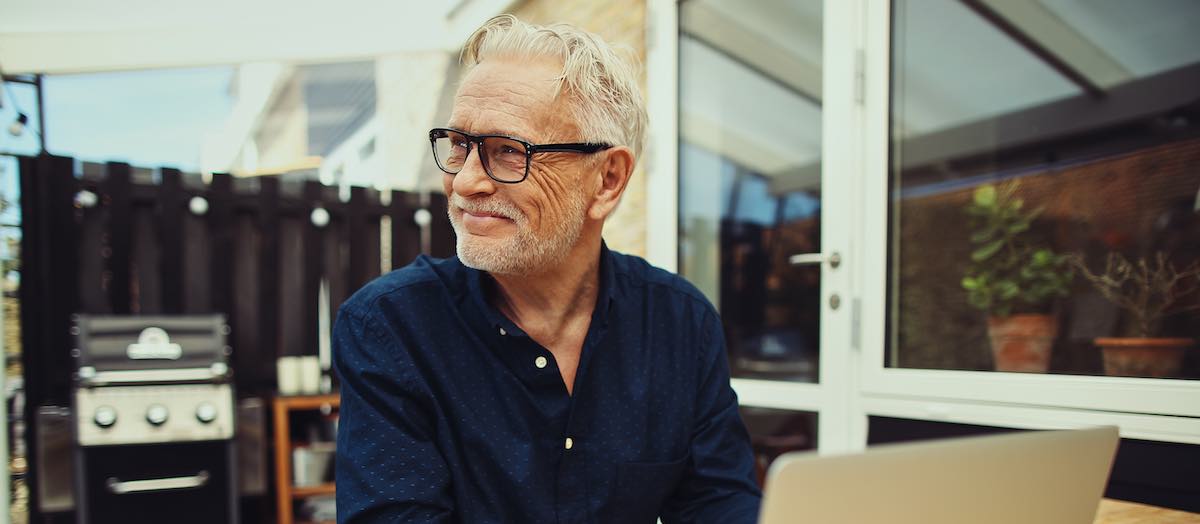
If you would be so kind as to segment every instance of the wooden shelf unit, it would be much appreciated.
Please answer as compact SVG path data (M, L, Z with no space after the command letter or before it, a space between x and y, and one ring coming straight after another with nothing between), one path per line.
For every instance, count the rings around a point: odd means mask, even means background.
M293 486L291 489L291 496L294 498L303 498L318 495L329 495L335 493L335 484L331 483L314 486Z
M275 478L277 497L278 524L294 524L293 505L294 500L317 495L330 495L335 493L335 484L330 483L313 486L293 486L292 481L292 451L296 446L290 441L290 413L297 411L329 411L336 414L340 406L340 396L336 393L323 395L281 396L273 398L273 420L275 448Z

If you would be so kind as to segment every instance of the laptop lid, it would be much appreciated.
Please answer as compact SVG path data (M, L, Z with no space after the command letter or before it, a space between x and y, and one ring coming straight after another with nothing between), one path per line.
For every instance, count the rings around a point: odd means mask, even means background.
M853 455L819 456L812 452L790 453L776 460L769 472L759 524L823 523L954 524L968 523L1079 524L1092 523L1107 480L1119 438L1116 426L1082 430L1025 432L1009 434L878 446Z

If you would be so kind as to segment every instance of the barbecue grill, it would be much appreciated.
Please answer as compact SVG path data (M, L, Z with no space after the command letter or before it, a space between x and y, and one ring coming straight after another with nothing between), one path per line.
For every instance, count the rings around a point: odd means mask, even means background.
M235 448L235 398L228 361L231 350L225 343L229 330L222 315L174 317L122 317L77 315L71 334L75 336L73 388L77 509L78 524L136 523L237 523L237 502Z

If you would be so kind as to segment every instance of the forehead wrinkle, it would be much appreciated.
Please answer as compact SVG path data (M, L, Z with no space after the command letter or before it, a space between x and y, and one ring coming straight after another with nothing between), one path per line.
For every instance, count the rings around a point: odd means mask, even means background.
M557 76L552 74L538 75L539 64L520 63L502 59L481 63L471 70L458 87L449 125L472 134L497 134L513 136L534 143L545 143L549 138L567 137L575 126L565 110L560 110L565 97L560 96Z
M457 108L452 115L448 125L453 128L474 135L503 135L530 141L532 127L526 122L526 118L515 108L477 108L464 115ZM502 125L496 121L504 122Z

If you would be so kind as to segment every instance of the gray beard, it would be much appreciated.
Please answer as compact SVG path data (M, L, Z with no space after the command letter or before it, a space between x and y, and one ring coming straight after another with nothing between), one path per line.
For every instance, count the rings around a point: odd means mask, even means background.
M530 225L527 217L508 202L492 200L464 205L467 201L457 195L451 195L449 209L460 207L497 213L512 219L518 228L515 235L501 239L489 239L474 237L466 232L459 217L451 210L448 214L457 237L456 248L459 259L465 266L493 274L520 276L536 275L562 263L581 237L586 211L586 203L582 195L572 194L565 206L566 217L555 222L546 237L540 239Z

